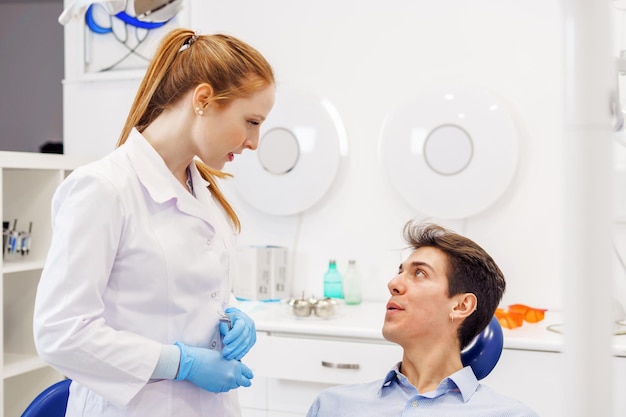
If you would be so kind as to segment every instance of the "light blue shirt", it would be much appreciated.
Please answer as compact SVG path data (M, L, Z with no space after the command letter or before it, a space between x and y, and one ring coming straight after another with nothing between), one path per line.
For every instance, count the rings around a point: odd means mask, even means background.
M417 390L399 370L399 363L388 373L385 379L363 384L343 385L329 388L321 392L309 409L307 417L397 417L415 417L419 416L438 417L538 417L538 414L519 401L500 395L488 386L480 384L469 366L460 370L441 381L437 390L420 394Z

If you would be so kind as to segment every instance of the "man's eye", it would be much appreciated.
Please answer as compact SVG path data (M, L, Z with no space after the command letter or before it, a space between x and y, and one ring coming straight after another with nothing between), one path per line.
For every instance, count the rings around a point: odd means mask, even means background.
M423 270L417 270L415 274L417 276L425 276L425 274Z
M251 120L247 122L249 123L249 124L254 126L258 126L259 124L259 122Z

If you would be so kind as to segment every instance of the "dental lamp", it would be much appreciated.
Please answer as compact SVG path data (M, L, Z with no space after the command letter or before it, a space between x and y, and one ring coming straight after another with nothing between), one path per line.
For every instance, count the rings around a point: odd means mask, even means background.
M167 22L182 9L182 0L75 0L70 6L65 9L59 17L59 23L65 25L73 19L82 16L88 7L94 4L98 4L104 8L108 14L125 16L128 5L133 10L135 18L144 22Z

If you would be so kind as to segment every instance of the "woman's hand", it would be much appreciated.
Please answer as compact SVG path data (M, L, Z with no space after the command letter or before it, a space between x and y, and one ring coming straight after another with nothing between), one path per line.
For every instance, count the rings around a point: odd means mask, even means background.
M225 309L225 313L229 315L231 323L230 329L228 323L221 322L219 326L220 332L223 336L223 341L224 347L222 351L222 356L226 359L234 359L239 360L244 357L256 342L256 330L254 322L245 312L233 307Z

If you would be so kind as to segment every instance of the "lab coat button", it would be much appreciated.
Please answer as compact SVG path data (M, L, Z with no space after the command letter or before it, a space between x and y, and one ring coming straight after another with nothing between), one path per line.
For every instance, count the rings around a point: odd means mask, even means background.
M211 293L211 298L216 298L217 294L218 293L215 292Z
M212 243L212 239L207 239L207 245L211 245Z
M215 341L213 341L210 346L212 347L210 348L215 348L217 344L217 342Z

